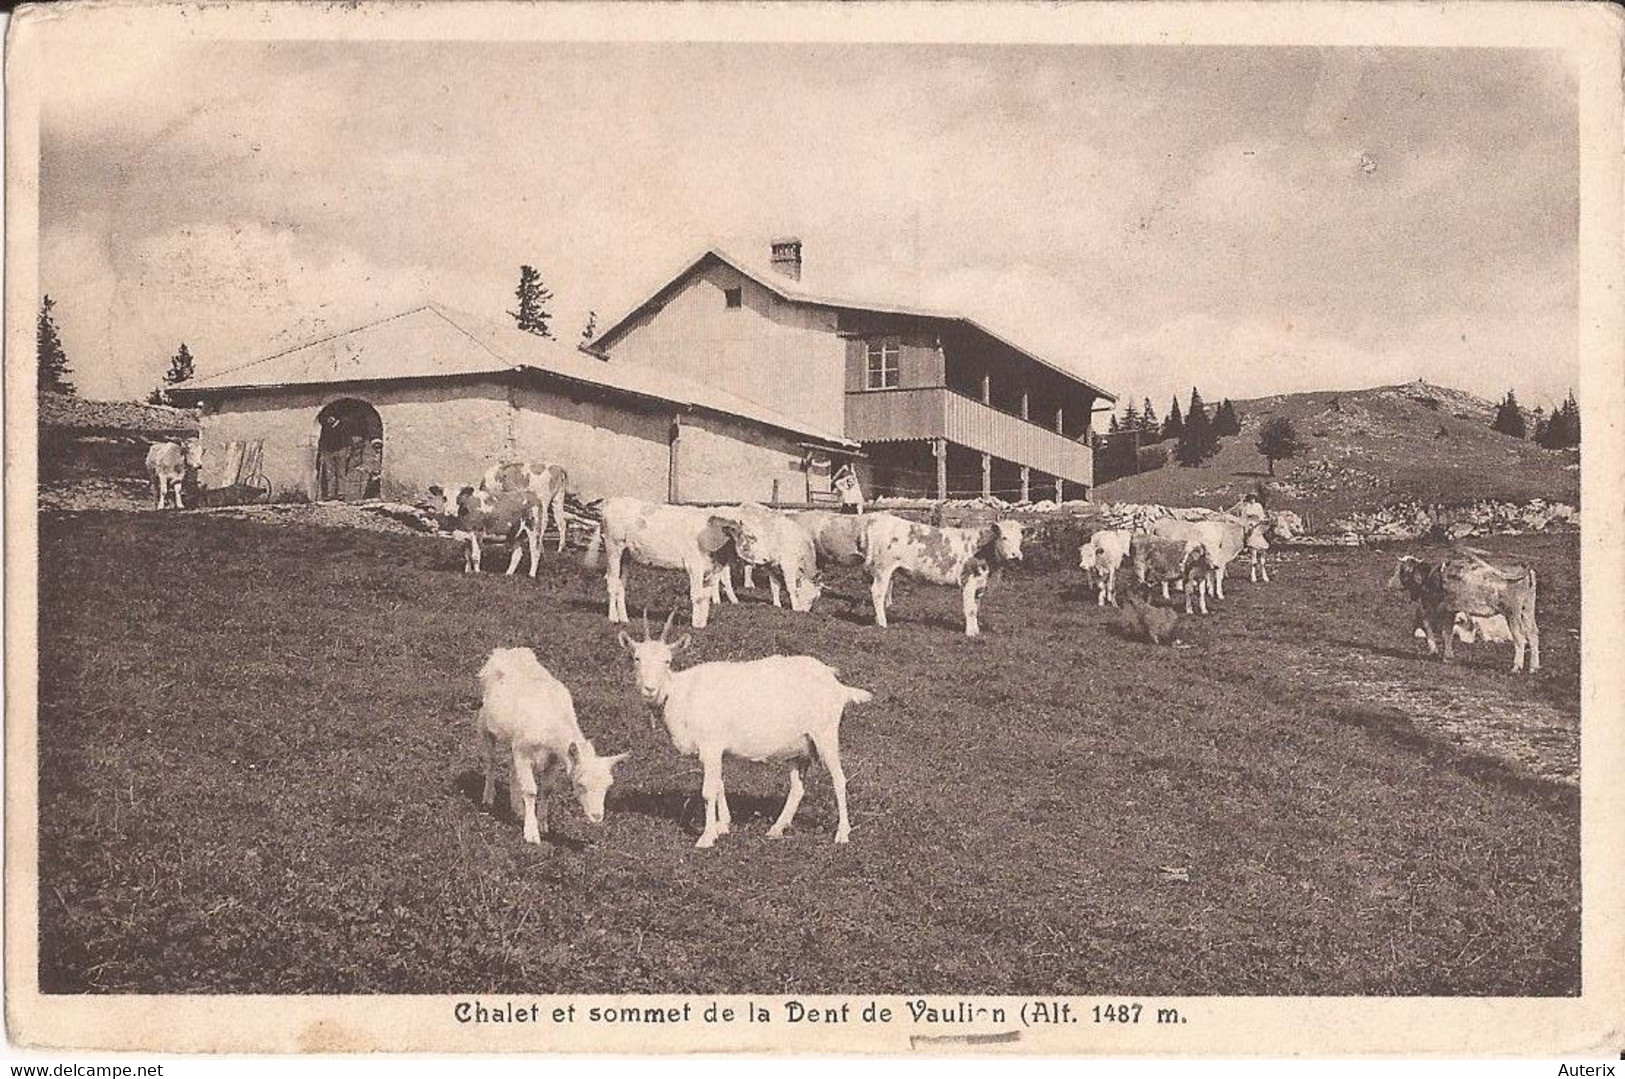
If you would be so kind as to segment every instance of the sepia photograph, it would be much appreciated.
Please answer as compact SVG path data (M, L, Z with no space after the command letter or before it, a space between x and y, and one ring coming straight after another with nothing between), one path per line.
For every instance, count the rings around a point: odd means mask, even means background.
M1508 1053L1623 1050L1618 826L1620 566L1620 17L1601 5L1150 5L225 5L19 8L7 44L7 1016L13 1043L80 1049L722 1051L1304 1052L1305 1018L1326 999L1467 1010L1429 1031L1370 1017L1315 1042L1334 1052L1419 1052L1459 1036Z

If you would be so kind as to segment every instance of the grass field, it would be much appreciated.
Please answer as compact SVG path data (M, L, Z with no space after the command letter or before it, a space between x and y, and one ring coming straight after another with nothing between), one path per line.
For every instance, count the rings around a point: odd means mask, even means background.
M987 597L983 639L961 636L954 591L899 584L891 630L829 592L810 616L748 603L723 609L696 639L694 661L804 651L828 661L876 700L848 711L843 733L854 826L851 845L835 847L829 781L820 771L789 837L765 837L785 783L777 768L729 762L735 832L710 852L692 849L701 817L698 767L649 724L604 613L603 585L570 555L549 556L540 581L463 576L448 542L166 513L42 517L41 984L54 992L912 992L1212 994L1577 994L1579 986L1578 543L1573 535L1486 541L1539 567L1545 671L1530 680L1508 676L1509 646L1473 649L1448 670L1414 655L1408 604L1382 587L1393 556L1366 549L1287 553L1273 586L1236 581L1215 617L1181 626L1189 649L1158 649L1123 638L1068 571L1008 574ZM527 644L573 689L584 726L603 752L632 750L599 830L557 799L553 842L526 847L512 818L481 811L471 736L474 672L492 646ZM629 601L662 614L679 596L674 576L634 574ZM854 576L834 578L834 593L865 594Z

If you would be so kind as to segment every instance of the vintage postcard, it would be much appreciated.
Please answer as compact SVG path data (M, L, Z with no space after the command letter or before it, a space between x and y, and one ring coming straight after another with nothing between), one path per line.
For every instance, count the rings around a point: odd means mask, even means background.
M16 1047L90 1051L1613 1056L1625 1049L1622 577L1622 15L1609 4L289 4L79 3L17 10L6 43L6 1027Z

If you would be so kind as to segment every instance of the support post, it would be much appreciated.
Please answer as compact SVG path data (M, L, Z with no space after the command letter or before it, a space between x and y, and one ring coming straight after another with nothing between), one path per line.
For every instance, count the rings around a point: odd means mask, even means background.
M991 389L990 374L984 373L981 380L981 400L983 404L990 404L991 400Z
M1064 481L1061 477L1057 476L1055 482L1055 499L1058 504L1065 500L1064 491Z
M941 502L947 499L947 444L945 439L934 439L933 446L933 453L936 459L936 499Z
M1064 435L1064 409L1058 406L1055 413L1055 429L1056 433Z
M991 455L984 452L981 456L981 470L982 474L981 483L982 497L987 498L991 496Z
M1020 472L1021 500L1024 502L1030 501L1030 466L1022 465Z
M670 432L669 469L668 476L668 503L677 504L680 500L679 468L681 428L681 417L679 413L673 417Z
M1020 417L1024 420L1030 420L1029 395L1029 391L1023 388L1020 401Z

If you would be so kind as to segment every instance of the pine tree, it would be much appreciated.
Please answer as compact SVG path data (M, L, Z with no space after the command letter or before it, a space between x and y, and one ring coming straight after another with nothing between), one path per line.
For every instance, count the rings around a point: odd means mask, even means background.
M1111 414L1108 431L1108 434L1114 435L1120 433L1122 429L1119 417L1114 410Z
M1189 408L1184 417L1183 432L1174 450L1174 456L1180 464L1189 467L1198 465L1215 454L1218 447L1218 439L1199 392L1193 387Z
M1184 423L1179 403L1176 396L1172 401L1169 412L1163 424L1162 431L1163 440L1177 439L1183 435Z
M596 311L589 310L586 322L582 331L581 338L582 344L588 344L593 340L596 334Z
M1135 431L1141 428L1141 417L1135 405L1130 403L1125 412L1121 427L1125 431Z
M519 284L515 291L519 310L508 313L514 318L519 329L543 337L551 338L547 320L551 317L545 306L553 298L553 294L544 286L540 273L533 266L521 265Z
M1215 434L1220 437L1239 434L1241 429L1240 422L1233 403L1230 399L1226 398L1221 403L1213 420L1212 427Z
M1571 391L1564 403L1555 410L1547 425L1547 440L1541 444L1550 449L1566 449L1578 447L1581 443L1580 416L1577 401Z
M191 379L194 373L194 360L186 344L182 342L176 354L171 358L170 367L163 377L164 385L153 391L148 398L149 403L158 404L171 404L166 387L171 387Z
M1148 435L1147 442L1161 441L1161 429L1155 412L1150 399L1146 397L1143 402L1142 415L1143 426Z
M1506 396L1498 407L1496 415L1491 425L1492 430L1521 440L1527 436L1527 429L1521 410L1518 405L1513 391L1509 390Z
M38 371L38 391L73 395L77 390L67 377L71 372L52 311L56 303L47 294L43 299L37 323Z
M1285 417L1276 417L1266 421L1262 428L1255 448L1266 458L1270 475L1275 475L1275 460L1296 456L1307 448L1300 440L1289 419Z

